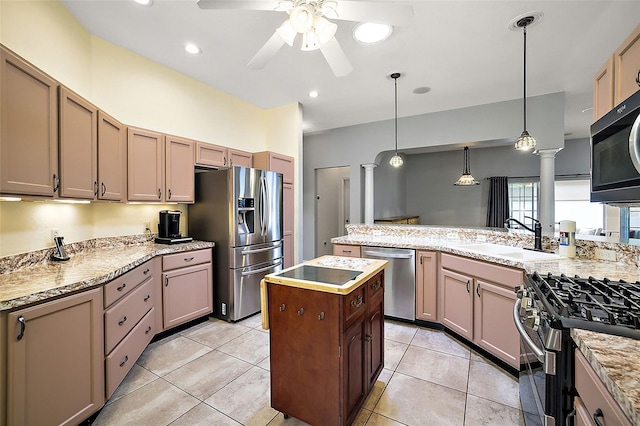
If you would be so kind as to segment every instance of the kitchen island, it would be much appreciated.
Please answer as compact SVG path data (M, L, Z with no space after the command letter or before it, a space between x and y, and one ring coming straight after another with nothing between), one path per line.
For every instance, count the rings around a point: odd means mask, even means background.
M311 424L334 425L347 425L352 423L384 366L384 272L387 262L382 260L345 258L337 256L325 256L266 276L261 284L263 328L270 328L271 405L275 409Z

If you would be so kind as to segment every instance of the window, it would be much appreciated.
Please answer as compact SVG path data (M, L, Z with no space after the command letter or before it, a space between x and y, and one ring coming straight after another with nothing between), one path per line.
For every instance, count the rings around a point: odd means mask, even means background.
M629 239L640 239L640 207L629 207Z
M526 219L525 216L538 219L538 204L539 182L509 182L508 186L509 198L509 205L510 217L528 225L530 223L530 219ZM515 227L515 224L510 226Z

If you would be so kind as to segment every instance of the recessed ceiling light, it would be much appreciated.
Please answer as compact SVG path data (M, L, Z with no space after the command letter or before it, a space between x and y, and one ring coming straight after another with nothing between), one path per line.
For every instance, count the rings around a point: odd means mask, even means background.
M318 91L314 90L310 92L309 93L309 97L314 98L318 97L319 95Z
M198 54L202 53L202 50L196 45L192 43L187 43L185 46L185 50L189 53L194 54Z
M431 89L430 87L422 86L424 87L419 87L414 89L413 92L415 94L425 94L431 91Z
M141 5L148 6L150 6L152 4L152 0L133 0L137 3Z
M381 42L387 39L391 34L393 30L392 26L384 24L372 23L359 23L354 27L353 36L355 40L365 44L373 44Z

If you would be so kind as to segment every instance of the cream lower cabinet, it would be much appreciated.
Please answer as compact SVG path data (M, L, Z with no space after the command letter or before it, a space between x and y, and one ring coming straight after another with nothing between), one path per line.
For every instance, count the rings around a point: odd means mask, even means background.
M515 287L521 285L523 278L523 271L489 263L443 253L441 259L438 288L438 311L441 322L449 329L471 341L513 367L520 368L520 340L513 321L513 307L516 300Z
M429 251L416 251L416 319L435 322L438 320L437 315L437 279L438 275L437 264L437 253Z
M165 330L199 317L209 314L213 311L212 253L212 249L206 249L167 255L163 256L162 296L163 300L163 326Z
M102 288L77 294L9 313L7 321L7 356L8 360L7 375L7 425L76 425L100 409L104 403L103 308Z

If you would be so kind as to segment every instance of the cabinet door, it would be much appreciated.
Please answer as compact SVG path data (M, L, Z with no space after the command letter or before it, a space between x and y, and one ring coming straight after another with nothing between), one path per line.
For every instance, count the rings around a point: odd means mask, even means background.
M212 167L223 167L227 166L227 148L202 142L196 142L195 149L195 166Z
M383 298L381 293L380 297L375 297L370 303L366 325L366 334L365 338L366 344L366 358L367 390L371 389L375 384L377 378L384 367L384 321Z
M640 24L635 29L616 51L614 54L615 86L615 105L623 101L640 89Z
M164 196L163 191L164 184L163 179L164 174L163 169L164 161L163 136L159 133L128 127L127 146L127 155L128 165L127 169L128 187L128 201L162 201Z
M516 368L520 367L520 339L513 321L513 307L517 297L512 288L508 288L478 279L476 279L474 290L475 294L474 309L474 342L499 358Z
M317 425L328 425L337 424L340 416L340 350L340 295L268 283L268 306L270 331L271 389L271 404L273 408L310 424Z
M473 338L473 299L471 291L473 284L473 280L471 277L443 269L441 269L440 278L440 287L438 291L441 303L440 304L442 315L442 323L453 331L470 340Z
M294 197L293 184L283 184L283 234L285 242L284 253L284 268L291 266L293 266L294 262L294 203L293 199Z
M284 234L283 237L283 268L287 268L294 265L294 239L292 234Z
M598 72L596 74L594 80L593 97L593 116L595 122L612 109L614 105L614 56L611 56Z
M54 197L59 185L58 163L57 82L7 50L0 47L0 193L22 195L34 195Z
M417 254L416 277L416 318L428 321L437 321L437 254L434 252L418 251Z
M76 94L64 87L60 87L59 94L59 124L60 138L59 142L60 156L59 160L60 174L60 197L91 199L97 198L98 191L97 170L97 108Z
M213 309L213 299L212 264L204 264L170 271L163 274L163 318L165 330L188 321L211 313Z
M253 167L253 157L251 153L245 151L235 150L230 148L227 150L229 159L229 166Z
M166 180L166 189L165 200L169 202L190 203L194 203L194 187L195 183L194 166L194 145L192 141L171 136L165 136L166 158L166 166L165 170Z
M294 161L293 157L269 151L265 151L254 154L254 167L277 172L283 174L283 183L294 183Z
M366 396L367 375L365 363L365 317L361 316L359 320L350 326L343 335L342 351L343 381L342 379L344 408L343 409L343 419L346 419L345 424L350 424L357 414L358 409Z
M98 198L102 200L118 201L122 201L126 198L124 194L126 190L126 171L125 167L126 161L126 134L124 125L102 111L98 111L98 177L99 189Z
M361 257L361 246L350 245L334 244L333 249L333 253L335 256L356 257Z
M95 289L54 301L10 313L8 321L8 399L7 422L13 425L78 424L102 407L105 393L104 380L102 293L102 289Z

